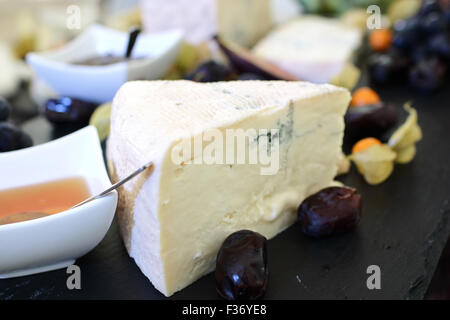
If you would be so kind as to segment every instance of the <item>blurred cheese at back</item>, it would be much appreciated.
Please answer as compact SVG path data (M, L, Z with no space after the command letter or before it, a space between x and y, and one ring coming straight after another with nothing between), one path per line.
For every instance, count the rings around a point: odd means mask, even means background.
M271 0L194 0L142 0L141 4L142 10L144 28L148 32L154 32L161 31L173 28L181 28L185 30L185 37L188 42L196 44L209 40L218 33L223 37L240 45L245 47L249 47L253 45L270 30L272 25L271 8Z
M213 269L216 256L221 244L229 234L242 229L250 229L272 238L295 222L298 205L308 196L331 184L338 171L338 167L342 159L343 119L351 96L347 90L326 84L321 85L295 81L239 81L200 83L180 80L176 81L137 81L124 84L114 98L111 116L111 130L107 146L108 165L114 182L123 178L142 164L152 160L154 164L153 172L149 171L128 182L119 191L118 218L124 242L131 257L159 291L168 296L190 284ZM261 170L265 165L248 163L207 163L201 162L211 144L204 141L200 154L186 154L181 161L174 161L173 154L178 152L181 141L196 142L213 132L220 132L219 137L225 137L231 129L237 131L279 129L278 169L266 175ZM247 141L245 152L255 151L262 139L256 132ZM226 152L235 149L234 138L221 140Z
M272 26L272 21L271 4L270 0L217 0L217 11L219 35L226 40L247 48L252 47L260 39L268 33Z
M351 63L355 52L360 46L362 42L362 31L357 28L347 26L335 19L305 15L292 20L277 28L256 44L252 51L257 56L271 62L300 79L317 83L328 83L341 72L347 64Z

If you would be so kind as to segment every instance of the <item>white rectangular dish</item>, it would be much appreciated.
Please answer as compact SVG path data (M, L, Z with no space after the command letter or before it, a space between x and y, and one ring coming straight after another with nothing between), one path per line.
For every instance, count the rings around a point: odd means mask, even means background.
M76 208L38 219L4 225L0 225L0 278L7 278L21 276L63 268L73 264L76 259L90 251L102 240L109 228L113 219L117 204L117 192L113 191L106 196ZM65 137L45 144L21 150L0 154L0 191L14 188L42 183L72 177L82 177L86 180L91 194L97 194L111 186L105 167L100 144L97 133L94 127L89 126Z
M59 95L64 95L96 103L102 103L111 101L119 87L128 80L153 80L164 76L174 61L178 53L183 35L183 30L176 29L158 33L142 34L138 36L133 52L131 56L139 59L127 61L101 66L74 65L73 62L102 55L113 54L117 56L124 56L128 39L128 34L99 25L92 25L75 39L61 48L44 52L34 53L29 53L26 57L27 62L36 74Z

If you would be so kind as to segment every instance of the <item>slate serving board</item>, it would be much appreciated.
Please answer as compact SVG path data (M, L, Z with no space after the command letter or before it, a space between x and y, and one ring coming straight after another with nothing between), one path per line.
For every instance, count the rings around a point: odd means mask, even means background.
M297 223L270 241L268 246L270 277L266 299L423 299L444 246L450 234L450 143L450 83L438 93L430 96L420 95L408 88L385 88L379 91L383 100L397 103L399 110L405 101L412 101L419 113L419 121L424 133L424 139L419 143L417 156L411 164L396 166L394 173L388 181L376 187L367 185L354 169L340 180L346 184L357 188L363 197L363 215L360 226L355 232L322 240L310 239L303 236ZM19 278L0 280L0 299L161 299L165 298L152 285L128 256L120 237L115 219L104 240L92 252L77 260L76 264L81 267L82 289L69 291L66 286L67 275L65 269ZM217 299L213 274L209 274L175 295L170 299ZM65 134L74 129L56 130L42 118L38 117L24 124L24 129L34 137L37 144ZM365 284L369 275L365 272L370 265L378 265L381 269L381 290L369 290Z

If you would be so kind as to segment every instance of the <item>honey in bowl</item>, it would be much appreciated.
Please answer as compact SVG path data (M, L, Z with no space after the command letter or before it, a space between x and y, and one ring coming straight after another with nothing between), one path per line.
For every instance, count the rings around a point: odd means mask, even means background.
M28 186L0 191L0 225L35 219L62 212L69 209L75 205L90 197L89 188L85 180L81 177L74 177Z

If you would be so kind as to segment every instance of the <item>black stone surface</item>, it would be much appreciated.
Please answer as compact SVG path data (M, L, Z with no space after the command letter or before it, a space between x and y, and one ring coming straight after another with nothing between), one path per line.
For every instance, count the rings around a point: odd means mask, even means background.
M270 276L266 299L423 299L442 251L450 233L450 142L450 84L442 90L436 94L428 96L419 95L407 88L385 88L378 91L384 100L397 103L400 111L404 101L412 101L419 113L419 121L424 133L424 138L418 145L418 155L412 163L405 165L397 165L393 174L387 182L377 186L368 186L354 169L340 180L346 184L357 188L363 197L363 215L360 226L355 232L322 240L310 239L302 234L297 223L270 241L268 248ZM76 261L82 272L82 289L69 291L66 286L67 275L65 269L19 278L0 280L0 299L164 299L163 295L156 291L126 252L119 235L115 219L104 240L91 252ZM213 274L209 274L175 295L170 299L217 299ZM33 135L35 142L40 143L63 133L56 131L40 117L24 124L24 129ZM369 275L365 272L370 265L378 265L381 269L381 290L369 290L365 284Z

